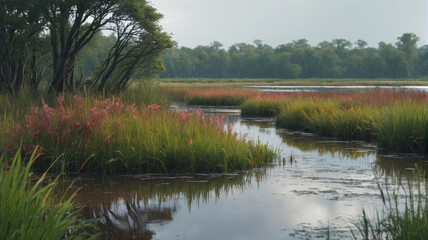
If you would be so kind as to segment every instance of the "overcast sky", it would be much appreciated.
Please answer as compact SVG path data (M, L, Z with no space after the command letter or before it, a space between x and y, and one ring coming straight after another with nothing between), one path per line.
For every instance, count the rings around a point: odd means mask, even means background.
M214 41L220 41L226 48L238 42L252 43L256 38L274 47L280 44L303 38L307 39L311 45L316 45L325 40L330 41L336 38L343 38L354 42L359 39L367 41L370 46L377 47L378 42L395 43L398 37L407 32L415 33L420 39L417 46L428 45L428 0L151 0L153 6L165 16L161 23L166 32L172 33L173 40L177 41L179 46L194 47L198 45L208 45Z

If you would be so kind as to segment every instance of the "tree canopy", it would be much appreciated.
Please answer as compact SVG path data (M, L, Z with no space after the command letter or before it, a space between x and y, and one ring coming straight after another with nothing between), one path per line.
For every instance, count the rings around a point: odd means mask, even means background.
M90 47L92 39L102 39L101 31L107 32L111 34L107 39L107 43L97 43L106 47L96 54L99 58L92 64L97 66L93 75L95 80L91 81L93 90L115 92L122 90L132 77L147 74L164 69L158 58L163 49L173 46L169 35L164 32L159 24L162 15L145 0L12 0L0 0L0 91L5 90L14 93L20 91L26 82L31 87L36 87L44 77L50 89L57 92L71 91L83 84L84 78L88 76L87 66L81 67L81 63L88 63L89 58L78 61L85 51L95 50L94 46Z
M222 48L222 43L214 42L209 46L199 46L193 49L183 47L179 48L176 46L166 51L162 58L167 70L160 74L160 77L204 78L278 78L282 79L293 78L403 78L423 76L428 76L428 57L427 52L428 46L417 47L418 37L412 33L404 33L395 44L379 43L377 48L369 47L366 41L360 39L353 43L345 39L334 39L330 42L324 41L315 46L309 46L307 39L300 39L290 43L282 44L274 48L256 39L253 44L241 43L234 44L226 50Z

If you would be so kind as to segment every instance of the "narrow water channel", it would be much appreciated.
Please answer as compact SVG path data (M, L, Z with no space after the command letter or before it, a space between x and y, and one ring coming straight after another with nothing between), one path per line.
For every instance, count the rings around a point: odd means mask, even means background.
M305 133L276 129L274 123L269 119L242 119L238 109L212 108L204 108L206 114L225 114L225 124L234 123L234 130L241 135L248 134L247 138L265 143L278 150L280 155L279 160L266 169L255 169L247 172L235 174L221 174L157 175L153 174L115 177L107 180L83 179L77 182L76 187L82 187L76 199L80 203L86 205L84 209L85 217L89 219L96 218L100 220L102 231L106 232L106 239L286 239L326 239L328 234L331 240L349 237L349 228L364 208L371 214L382 205L378 184L384 185L386 177L392 186L399 180L405 181L405 175L414 171L414 163L426 164L428 159L417 156L382 155L374 144L359 142L345 142L322 138Z

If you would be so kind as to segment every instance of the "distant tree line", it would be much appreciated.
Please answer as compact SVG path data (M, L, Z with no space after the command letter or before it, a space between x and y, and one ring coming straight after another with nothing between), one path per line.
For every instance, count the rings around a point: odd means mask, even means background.
M282 44L274 48L255 39L254 44L238 43L233 45L226 50L222 48L222 44L215 41L209 46L198 46L192 49L185 47L178 48L177 44L166 51L162 57L166 71L161 73L159 77L172 78L176 77L185 78L278 78L282 79L293 78L402 78L424 76L428 76L428 45L418 48L417 43L419 39L414 33L404 33L395 44L379 43L377 48L369 47L366 41L358 40L353 45L350 41L343 39L335 39L330 42L324 41L315 46L310 46L307 40L302 39L286 44Z
M158 58L164 49L172 46L170 36L163 32L159 24L162 15L145 0L0 0L0 92L9 92L13 94L21 92L23 88L37 89L42 82L52 91L57 92L71 91L84 85L95 91L104 91L113 93L123 90L131 78L157 71L164 69ZM102 31L108 32L111 36L102 36ZM89 82L87 76L92 76Z

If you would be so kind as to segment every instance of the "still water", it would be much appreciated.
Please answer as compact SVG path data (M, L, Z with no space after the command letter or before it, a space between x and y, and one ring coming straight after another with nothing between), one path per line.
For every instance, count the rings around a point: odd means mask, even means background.
M365 92L369 91L392 90L412 90L423 91L428 92L428 86L324 86L326 85L320 86L298 86L268 85L251 85L245 87L249 88L253 88L263 92L353 92L358 91Z
M76 198L79 203L86 205L84 209L85 217L89 219L96 218L100 220L101 229L105 234L106 239L276 239L326 239L328 234L333 239L347 238L353 221L361 214L363 208L373 215L374 209L382 206L378 183L382 186L387 178L392 188L398 180L405 181L404 176L414 171L414 163L425 164L428 160L418 156L385 155L373 144L361 142L344 142L315 136L305 133L276 129L271 119L256 118L248 119L241 118L239 110L222 108L204 108L206 114L226 114L225 124L234 123L234 130L255 140L259 140L279 150L280 158L268 168L233 174L143 175L125 176L99 180L89 178L78 181L75 187L83 187Z

